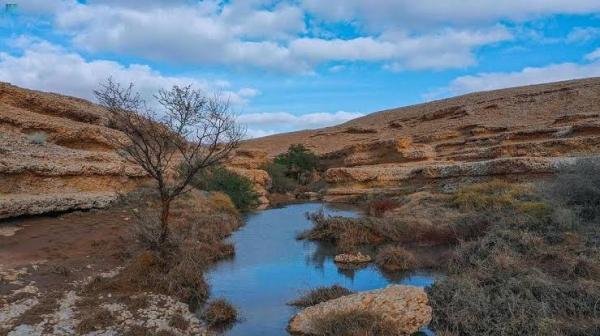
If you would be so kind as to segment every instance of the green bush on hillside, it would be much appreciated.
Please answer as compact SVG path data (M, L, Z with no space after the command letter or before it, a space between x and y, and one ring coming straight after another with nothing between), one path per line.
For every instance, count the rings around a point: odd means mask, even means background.
M294 144L289 147L288 151L279 155L274 159L274 163L286 167L286 176L292 177L297 181L299 181L301 175L317 169L319 161L318 156L301 144Z
M298 189L301 184L307 184L311 182L311 174L318 168L319 164L318 156L311 151L300 144L294 144L289 147L287 152L277 155L272 163L266 164L262 168L269 173L272 180L271 192L279 193L287 193Z

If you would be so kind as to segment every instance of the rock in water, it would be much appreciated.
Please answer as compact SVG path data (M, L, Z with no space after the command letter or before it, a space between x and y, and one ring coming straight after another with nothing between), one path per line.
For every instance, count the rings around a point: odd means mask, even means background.
M337 263L349 263L353 264L366 263L373 261L371 257L367 255L363 255L363 254L359 252L356 254L339 254L335 256L334 261Z
M381 315L384 318L395 324L400 334L410 335L429 323L431 319L432 310L428 303L427 295L422 288L410 286L396 285L391 285L386 288L352 294L328 301L306 308L293 317L289 324L289 331L295 335L312 335L316 333L313 321L328 314L359 310Z

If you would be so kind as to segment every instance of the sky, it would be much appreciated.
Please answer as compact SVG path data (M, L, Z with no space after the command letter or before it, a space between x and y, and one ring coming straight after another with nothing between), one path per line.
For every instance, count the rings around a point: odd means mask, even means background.
M600 0L227 0L123 0L0 0L0 80L31 89L56 92L94 100L93 90L109 76L125 84L132 82L149 100L158 89L178 85L191 85L209 94L218 93L229 99L241 123L246 125L248 137L333 125L379 110L415 104L477 91L587 77L600 76Z

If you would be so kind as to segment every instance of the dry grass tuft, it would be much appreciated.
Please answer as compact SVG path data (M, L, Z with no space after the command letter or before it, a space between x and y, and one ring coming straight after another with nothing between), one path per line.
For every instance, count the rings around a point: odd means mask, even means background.
M312 322L317 336L400 336L395 325L384 317L367 311L357 310L351 311L344 311L326 315L316 319Z
M190 326L190 322L184 318L181 314L175 314L173 315L172 315L170 320L169 322L169 326L173 328L180 329L178 330L184 331L188 330L189 326Z
M84 318L80 321L76 327L76 332L81 335L89 333L95 331L102 330L113 324L113 320L114 318L111 312L104 308L97 308L92 314Z
M338 285L331 285L333 286L315 288L297 299L288 303L290 305L303 308L311 306L334 299L354 293L348 289Z
M399 246L388 246L381 249L377 255L375 261L378 267L387 272L396 272L413 270L416 266L416 260L415 255L411 252Z
M219 327L231 324L237 321L238 317L237 311L233 305L223 299L218 299L210 302L202 313L202 317L210 327Z
M560 176L553 182L538 191L496 182L464 188L454 199L454 204L463 210L463 221L482 224L479 234L459 243L445 278L437 282L427 291L433 311L432 327L452 335L527 335L572 336L600 334L600 321L598 306L600 299L600 253L597 247L600 240L600 228L598 217L594 215L600 195L600 180L596 174L600 169L600 165L591 170L587 162L580 171L568 171L569 177Z
M399 207L400 204L396 201L392 199L388 198L381 199L377 199L370 201L367 205L368 214L372 216L379 217L384 217L385 213Z
M234 247L221 241L240 226L241 221L233 205L224 194L215 193L205 197L199 192L191 192L173 202L170 226L170 237L168 243L161 246L157 244L158 222L153 214L145 221L140 221L146 217L138 217L132 226L139 226L134 235L138 243L137 250L133 251L134 257L120 274L110 279L97 278L88 285L87 290L93 293L107 290L126 295L144 292L151 292L173 296L194 308L206 301L209 290L202 273L213 263L224 258L231 257L234 253ZM147 197L143 213L152 214L155 208L153 197Z

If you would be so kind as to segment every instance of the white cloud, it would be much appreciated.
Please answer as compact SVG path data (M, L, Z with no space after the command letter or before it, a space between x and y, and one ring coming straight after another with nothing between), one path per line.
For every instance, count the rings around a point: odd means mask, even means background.
M575 43L586 42L600 38L600 28L596 27L576 27L567 35L566 42L571 43Z
M272 40L301 33L304 29L303 13L297 8L289 6L277 6L271 11L261 10L231 5L222 8L202 2L198 5L178 6L145 9L98 5L79 5L58 15L56 20L58 28L71 34L73 41L78 47L91 52L109 51L180 63L207 64L223 64L246 65L290 71L306 71L304 66L291 58L288 49Z
M585 59L589 61L593 61L600 60L600 48L597 48L597 49L585 55Z
M596 0L498 0L416 0L303 0L302 4L309 11L326 20L333 21L351 21L361 23L371 27L395 26L400 22L403 26L423 29L442 24L467 25L486 23L504 19L521 20L540 16L556 14L583 14L596 13L600 11L600 2Z
M474 75L462 76L455 79L446 87L438 89L428 93L423 97L427 100L437 99L449 96L464 94L472 92L483 91L520 86L552 82L598 76L600 76L600 61L585 64L569 63L554 64L542 67L526 67L520 71L509 72L482 73Z
M278 133L306 129L310 129L336 125L347 121L353 119L363 116L365 114L353 112L338 111L334 113L312 113L297 115L285 112L259 113L251 113L238 116L238 121L242 124L246 125L248 130L247 135L250 137L258 137Z
M201 79L186 77L165 76L145 65L139 64L133 64L126 66L113 61L97 60L88 61L80 55L44 41L23 37L13 43L23 48L22 55L17 56L6 53L0 53L0 80L24 87L40 90L56 92L88 99L93 99L93 89L97 88L100 82L111 76L117 81L124 83L135 82L138 90L147 97L151 97L158 89L175 85L190 85L208 92L217 91L230 98L232 104L244 104L248 99L260 93L256 90L251 88L243 88L236 91L221 89L228 83L221 81L211 82Z
M331 40L303 38L293 41L290 46L291 53L299 58L308 60L313 63L336 60L343 61L390 61L388 68L392 70L413 69L439 69L461 67L474 64L475 60L471 50L476 47L509 39L511 35L504 26L498 26L483 30L463 30L445 29L438 33L412 36L402 32L386 32L376 39L371 37L364 37L347 40L335 39Z
M436 69L459 68L475 64L474 48L509 39L511 35L506 28L500 25L477 29L471 28L460 29L444 28L435 33L424 33L416 34L401 28L402 24L363 37L326 39L313 37L301 37L306 31L303 10L289 3L264 0L251 0L222 3L213 0L191 5L176 4L169 7L151 6L147 8L97 4L72 6L70 10L58 14L56 21L58 27L71 35L76 46L90 52L111 52L145 57L151 59L178 63L247 66L299 73L310 73L317 65L331 61L376 62L387 64L386 68L395 71L406 69Z

